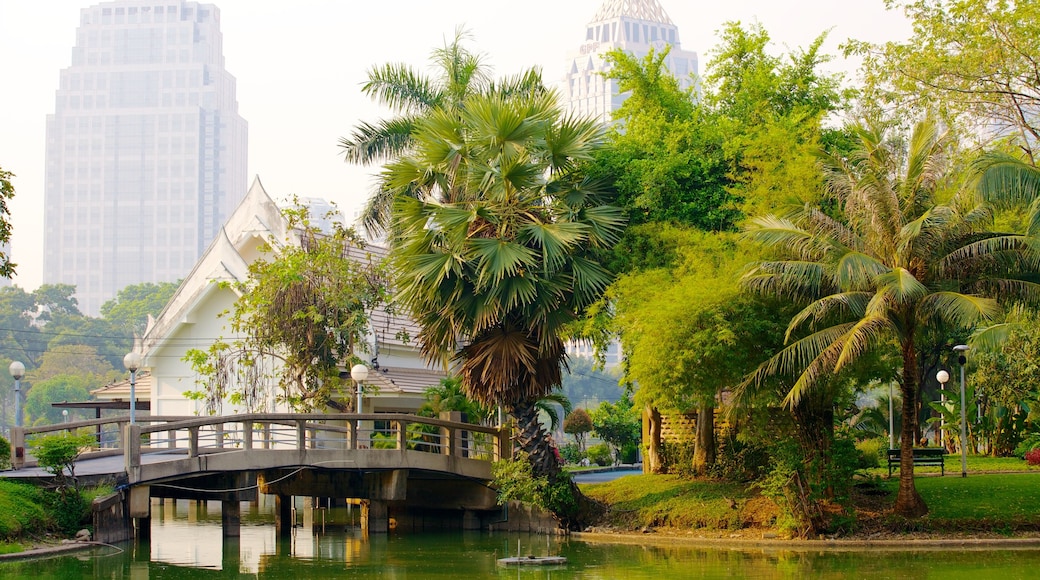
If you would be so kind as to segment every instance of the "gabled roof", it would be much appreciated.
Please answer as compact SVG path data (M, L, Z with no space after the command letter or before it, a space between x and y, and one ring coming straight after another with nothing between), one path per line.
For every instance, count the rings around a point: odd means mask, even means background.
M606 0L590 23L606 21L624 17L634 19L664 24L673 25L673 23L657 0Z
M130 384L129 379L125 379L90 391L90 394L95 397L98 401L129 401L130 397ZM134 397L139 401L146 401L150 400L153 382L151 373L147 371L141 371L136 374L134 389Z
M249 264L241 253L260 241L280 242L292 235L285 219L277 205L265 191L257 176L248 192L195 265L192 270L184 279L158 317L150 322L144 336L145 355L151 350L158 348L172 335L176 327L189 321L191 312L202 298L214 290L218 282L239 282L247 279Z

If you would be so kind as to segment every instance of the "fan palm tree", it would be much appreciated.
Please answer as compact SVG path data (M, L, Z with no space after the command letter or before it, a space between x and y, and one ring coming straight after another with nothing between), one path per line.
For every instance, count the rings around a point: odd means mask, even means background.
M461 42L469 35L462 29L458 29L452 42L432 52L430 60L435 76L427 76L403 63L392 63L374 67L368 71L368 80L362 87L362 93L389 107L396 115L373 123L362 122L353 129L351 136L338 140L346 162L368 165L392 160L409 151L413 143L412 135L419 121L434 110L458 110L470 95L498 93L503 95L540 93L545 91L539 68L532 68L495 83L490 67L483 61L482 56L465 48ZM362 218L363 224L370 232L382 232L388 226L394 193L380 185L367 202Z
M436 109L419 122L412 152L387 165L382 179L396 194L391 253L400 302L415 316L421 327L417 340L428 361L453 361L468 395L488 407L501 405L518 421L518 443L530 457L535 475L548 477L550 484L568 484L575 498L583 498L562 472L539 421L537 402L560 388L565 356L562 329L602 293L613 278L590 254L616 242L625 224L621 211L603 202L596 184L584 178L578 164L589 158L601 139L601 128L593 121L561 116L554 93L531 95L470 95L459 109ZM555 511L567 525L579 525L582 513Z
M758 263L743 279L754 290L783 296L807 305L790 321L787 332L788 346L760 368L747 380L750 384L772 376L792 376L785 404L794 405L827 377L857 361L864 353L896 347L901 356L900 390L902 406L900 483L895 510L908 518L923 515L928 509L914 486L912 459L920 378L918 343L928 327L970 330L1000 315L997 299L1037 298L1037 287L1019 277L1023 271L1035 271L1028 244L1023 238L990 232L991 212L986 206L961 207L957 197L949 204L936 204L936 195L948 181L943 155L951 144L931 120L917 124L906 149L887 139L885 129L868 126L853 127L858 146L848 159L825 155L821 158L829 193L837 204L837 218L811 207L787 217L771 216L752 220L748 234L780 254L780 259Z

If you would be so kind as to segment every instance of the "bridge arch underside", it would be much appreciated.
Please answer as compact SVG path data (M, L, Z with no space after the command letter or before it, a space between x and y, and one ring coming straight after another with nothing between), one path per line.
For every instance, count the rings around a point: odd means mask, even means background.
M269 450L259 455L230 451L141 465L137 474L129 474L131 487L148 487L148 497L223 501L228 502L256 500L257 492L281 498L294 496L341 499L358 503L380 520L399 522L398 528L420 530L429 528L478 527L495 520L500 512L495 491L489 486L491 465L487 461L398 450L331 451L315 450ZM372 523L372 532L384 525Z

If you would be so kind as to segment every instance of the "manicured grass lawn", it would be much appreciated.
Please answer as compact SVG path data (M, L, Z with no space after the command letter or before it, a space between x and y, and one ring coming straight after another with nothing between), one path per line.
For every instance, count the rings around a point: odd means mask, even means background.
M968 455L967 460L967 469L969 474L984 472L1032 472L1040 474L1040 466L1029 466L1025 460L1013 457L1009 458ZM961 458L959 454L945 455L945 472L948 477L952 475L960 476L961 470ZM919 466L915 468L915 474L939 474L941 471L939 467ZM886 460L882 460L882 467L867 470L868 474L873 475L887 476L888 472ZM893 469L893 478L898 477L898 470Z
M984 520L1018 522L1029 520L1040 523L1040 473L980 474L971 475L966 478L960 477L958 468L958 475L939 478L933 477L920 477L915 480L917 489L929 507L929 518L955 520ZM894 478L885 482L885 487L895 493L898 481Z
M629 528L638 528L644 526L668 526L688 528L732 529L741 527L741 505L755 495L742 485L708 480L686 480L673 475L631 475L607 483L583 485L582 489L587 495L611 505L612 525Z

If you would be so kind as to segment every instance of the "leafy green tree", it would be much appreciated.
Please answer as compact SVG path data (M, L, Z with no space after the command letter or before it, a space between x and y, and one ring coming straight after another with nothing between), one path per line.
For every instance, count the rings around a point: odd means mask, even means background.
M467 394L488 407L501 405L518 420L520 447L529 454L535 474L566 490L555 510L569 528L581 525L592 507L563 473L538 420L536 402L560 387L565 351L561 333L608 285L612 276L591 257L616 241L625 222L620 211L602 202L595 185L577 170L578 162L588 159L599 142L601 131L594 122L561 115L553 95L472 95L459 110L437 110L427 115L414 135L415 152L387 165L383 179L399 193L394 208L392 262L400 301L422 327L417 338L423 354L429 361L455 360Z
M851 40L844 48L846 53L862 56L865 97L885 107L895 105L906 111L905 118L918 118L924 113L943 113L948 123L958 125L966 136L982 140L1003 139L1023 153L1034 166L1037 161L1037 143L1040 138L1040 78L1037 74L1036 48L1040 43L1040 7L1035 2L1004 0L887 0L888 8L901 7L913 25L913 35L905 41L879 44Z
M592 419L586 410L579 408L573 411L565 417L564 424L564 432L574 436L577 442L580 451L584 451L586 435L593 430L593 424Z
M663 61L668 52L651 52L641 61L619 49L605 56L612 66L610 76L617 79L620 91L630 91L631 95L614 115L621 123L609 133L609 146L597 153L594 174L613 184L618 193L617 203L627 209L633 224L662 221L679 222L707 230L731 230L739 214L735 199L728 190L727 164L722 151L722 136L715 128L717 124L710 111L694 105L690 94L681 90L676 79L668 73Z
M271 241L260 250L265 254L250 265L248 279L234 286L240 296L229 318L232 332L241 337L231 341L217 341L208 351L192 350L186 356L198 373L203 389L190 394L205 401L207 412L215 412L225 399L250 411L262 407L273 390L272 383L278 384L277 399L298 410L331 408L346 412L352 400L338 397L342 383L339 369L358 361L354 351L363 348L371 310L387 301L387 282L381 263L365 250L365 243L351 230L335 223L332 234L324 234L311 224L306 207L284 211L291 232L289 240Z
M108 321L116 323L126 329L132 334L143 335L148 321L149 316L156 317L163 309L178 287L180 282L151 283L147 282L128 286L120 290L115 298L104 303L101 307L101 316Z
M422 121L434 112L451 113L464 107L469 96L483 94L536 94L546 92L537 68L527 69L514 77L495 82L491 69L480 54L472 52L462 44L468 34L459 28L452 42L432 52L430 62L436 73L433 77L424 75L405 64L395 63L374 67L368 71L368 80L362 87L363 93L391 109L395 116L373 123L363 122L354 128L351 138L340 138L339 145L347 162L367 165L392 160L411 151L414 144L414 135ZM362 218L364 226L371 232L384 231L390 224L395 190L380 186L367 203Z
M777 349L782 339L782 327L776 316L783 311L768 303L748 297L741 291L738 281L742 267L755 257L732 236L671 228L661 228L661 234L681 239L675 267L639 271L623 275L609 292L617 307L616 323L622 335L626 353L626 379L638 385L634 400L652 417L655 411L685 413L695 409L698 415L696 445L692 468L694 472L703 474L714 464L716 447L714 421L716 403L721 392L732 387ZM663 469L656 459L658 440L643 441L652 470Z
M78 306L78 300L74 297L76 289L74 285L68 284L44 284L32 293L38 311L37 322L47 323L56 317L65 316L82 316Z
M613 403L603 402L591 414L594 434L613 447L616 461L620 463L626 460L633 460L637 457L641 431L639 414L629 392Z
M15 189L12 182L14 174L0 167L0 245L9 243L12 235L12 226L9 202L15 195ZM5 277L9 279L15 274L15 265L10 260L10 256L5 252L0 251L0 277Z
M749 226L747 234L775 252L779 259L760 262L745 276L745 284L754 291L782 297L805 307L791 319L787 332L788 346L762 366L748 379L750 384L773 377L791 377L785 404L794 406L811 391L868 354L896 347L901 364L900 391L902 397L901 470L896 512L909 518L927 513L927 507L914 486L912 459L921 373L917 347L927 327L970 329L995 319L1002 311L996 299L1013 300L1034 295L1033 285L1015 280L1032 268L1028 249L1013 239L986 231L992 214L983 207L971 207L963 195L947 205L939 203L949 182L944 155L953 145L931 120L917 124L905 150L882 127L862 126L852 128L860 143L851 156L822 156L822 167L839 214L834 218L811 206L798 214L757 218Z
M51 403L68 401L73 402L87 401L90 397L90 390L102 386L86 377L78 375L65 374L55 376L35 383L25 399L24 411L28 417L29 424L36 425L60 424L64 419L61 409L53 407ZM80 410L70 410L70 416L77 413L82 414Z

